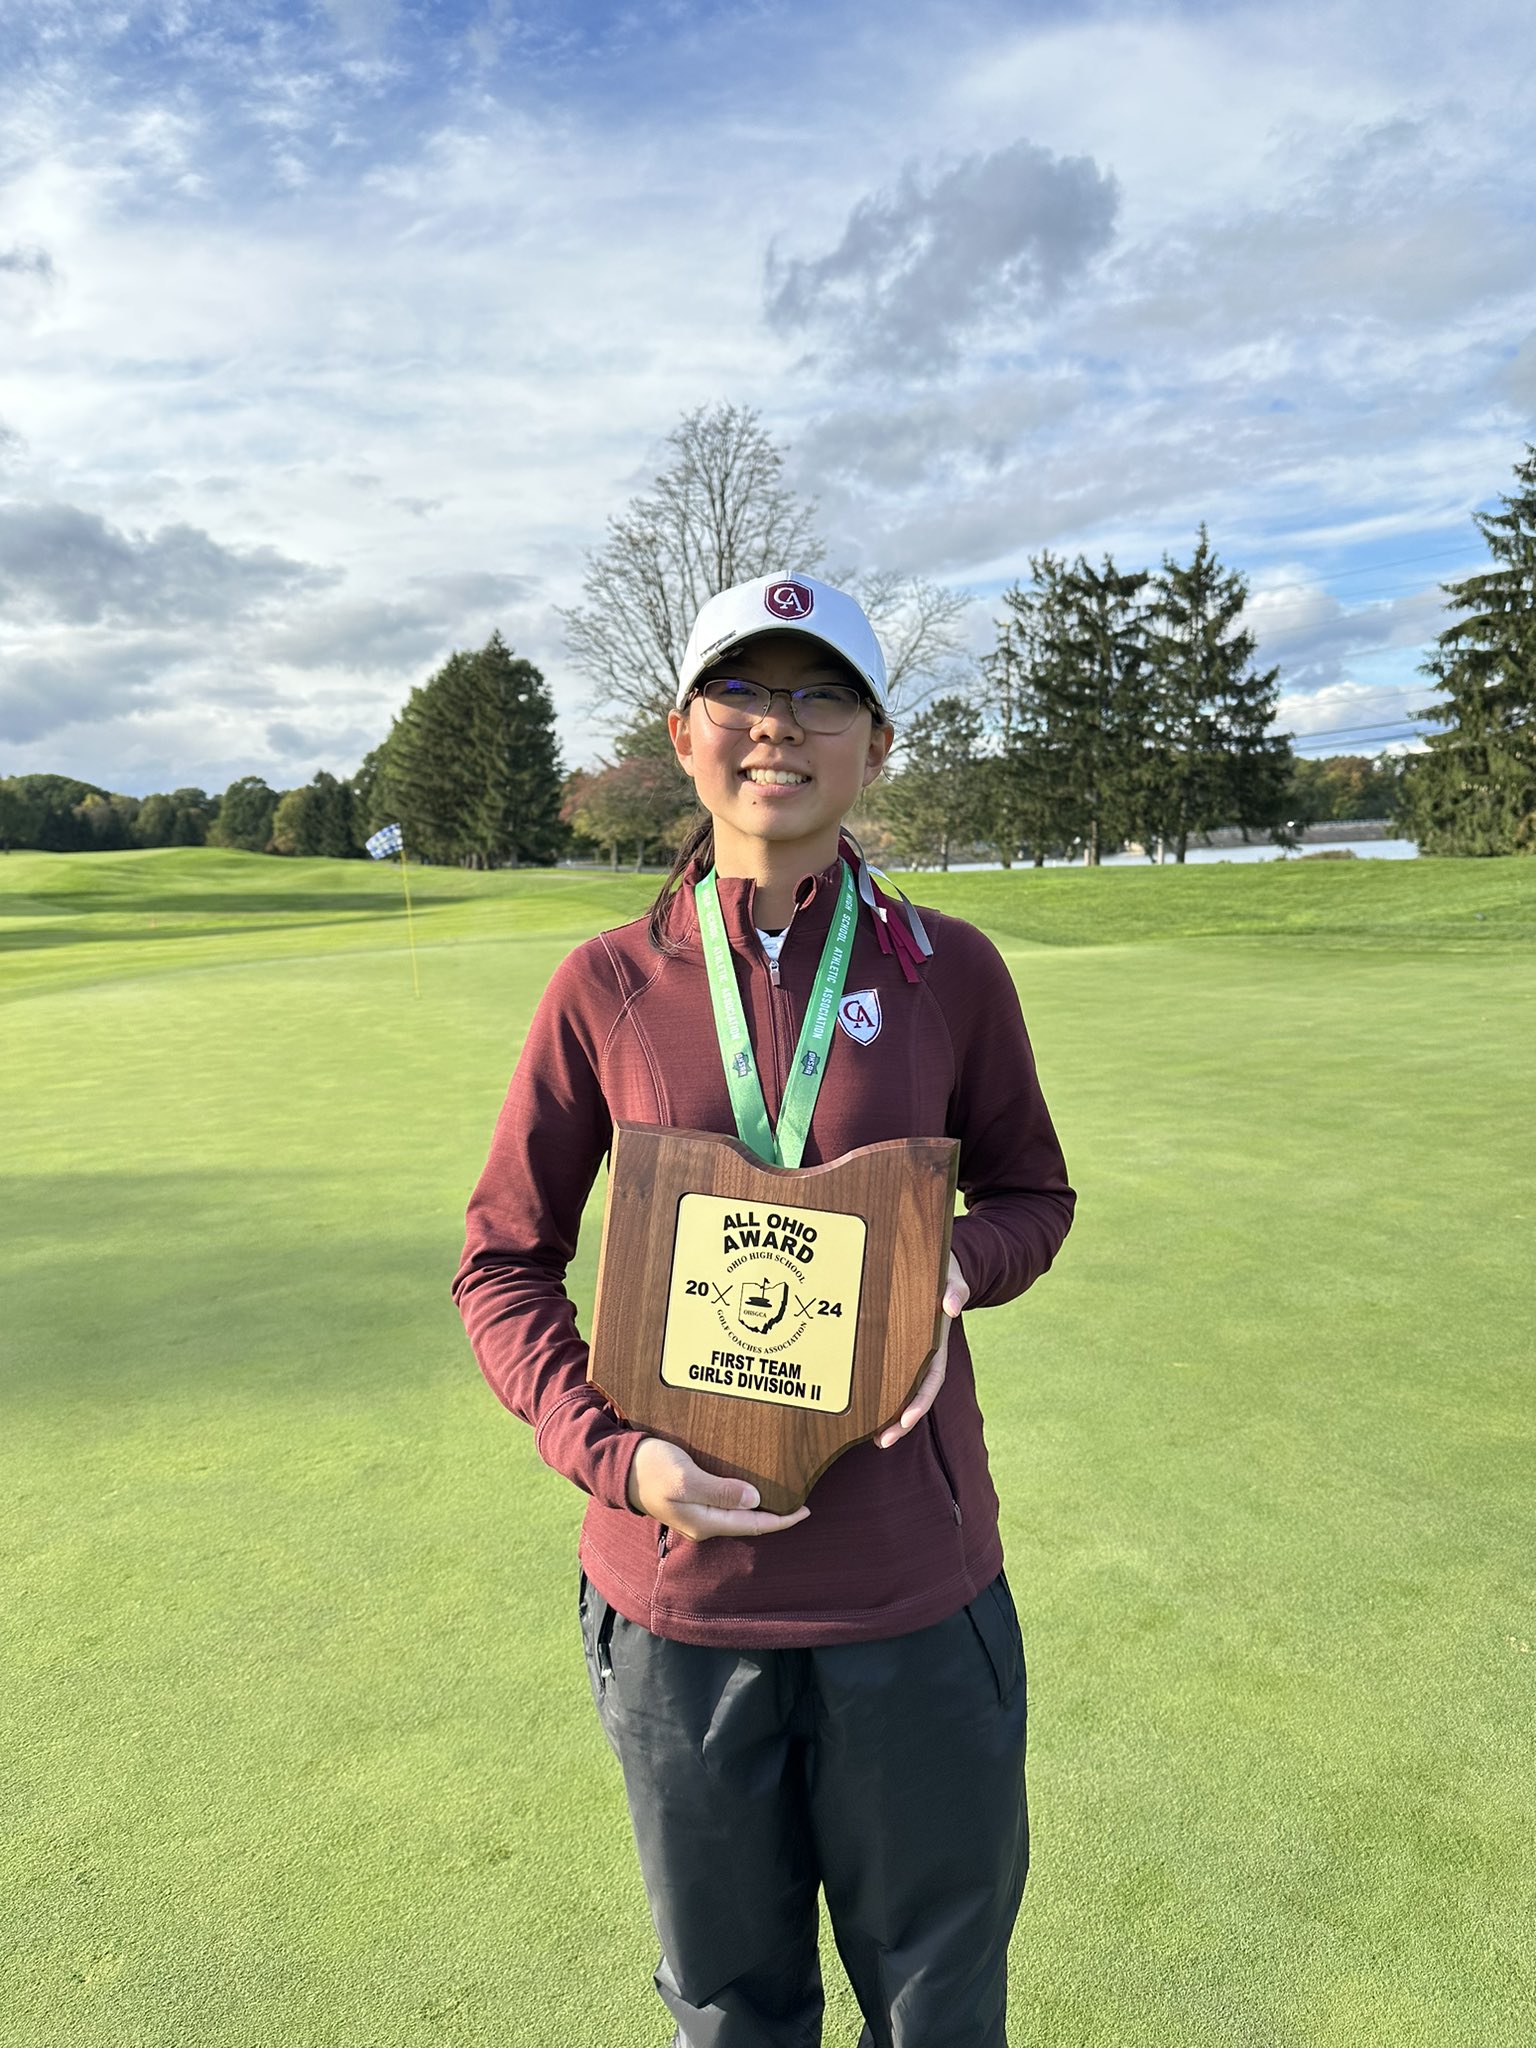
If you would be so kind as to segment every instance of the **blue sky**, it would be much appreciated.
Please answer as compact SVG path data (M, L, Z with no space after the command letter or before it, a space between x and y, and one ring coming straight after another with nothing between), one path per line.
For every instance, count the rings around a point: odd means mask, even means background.
M551 678L572 763L598 751L558 623L606 520L652 474L665 434L687 407L727 398L759 407L821 513L833 560L925 574L972 590L975 644L989 640L989 601L1043 546L1143 565L1187 549L1202 518L1223 557L1248 573L1265 655L1282 666L1286 723L1326 745L1379 744L1424 695L1413 668L1438 621L1440 580L1479 559L1468 513L1501 489L1536 422L1536 34L1526 5L1293 5L527 7L335 0L315 6L0 4L0 773L53 767L134 791L260 772L280 787L357 764L414 681L497 626Z

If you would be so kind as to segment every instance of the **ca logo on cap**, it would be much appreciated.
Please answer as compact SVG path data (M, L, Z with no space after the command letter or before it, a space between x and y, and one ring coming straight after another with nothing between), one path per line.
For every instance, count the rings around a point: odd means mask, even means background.
M838 1022L843 1031L857 1042L867 1045L878 1036L883 1021L878 993L872 989L844 995L838 1007Z
M814 594L808 587L792 579L769 585L764 594L765 607L776 617L797 620L809 616L814 606Z

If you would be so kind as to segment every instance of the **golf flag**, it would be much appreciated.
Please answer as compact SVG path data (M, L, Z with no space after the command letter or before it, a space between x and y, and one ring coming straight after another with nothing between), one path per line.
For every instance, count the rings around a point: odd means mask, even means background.
M403 830L399 822L383 826L365 841L366 850L376 861L398 854L404 892L415 995L420 996L419 976L414 938L414 928L403 842Z

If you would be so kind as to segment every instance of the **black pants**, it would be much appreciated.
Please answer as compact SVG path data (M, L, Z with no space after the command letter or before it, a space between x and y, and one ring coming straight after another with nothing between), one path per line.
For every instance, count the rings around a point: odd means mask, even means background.
M866 2022L859 2048L1005 2048L1006 1958L1028 1866L1024 1658L1012 1598L1001 1576L970 1605L935 1626L890 1640L813 1649L741 1651L676 1644L620 1616L583 1578L580 1607L589 1674L605 1732L622 1765L644 1881L662 1953L654 1981L677 2023L674 2048L818 2048L824 2006L817 1950L817 1888L824 1888L837 1946Z

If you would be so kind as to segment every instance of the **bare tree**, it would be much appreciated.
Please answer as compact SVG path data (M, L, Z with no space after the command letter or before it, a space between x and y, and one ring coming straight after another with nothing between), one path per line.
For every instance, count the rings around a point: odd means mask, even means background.
M973 663L965 650L964 618L971 601L970 593L915 577L879 570L844 577L845 586L858 597L879 636L887 661L887 707L895 720L913 712L941 690L963 688Z
M724 403L687 412L666 441L671 458L649 489L610 521L606 540L588 558L581 603L562 613L570 653L587 678L609 697L621 755L668 754L664 717L675 698L682 655L693 619L708 597L735 584L777 571L818 572L825 558L814 506L798 499L784 481L784 456L753 409ZM888 702L894 714L915 708L941 687L957 688L964 664L962 624L969 595L918 578L877 571L837 578L858 595L882 640L888 663Z
M721 590L776 570L815 570L823 555L813 507L802 504L783 482L783 457L753 409L722 404L686 413L666 441L673 458L650 488L610 522L606 541L589 557L581 604L562 613L570 652L588 678L613 696L626 752L652 752L677 689L680 662L693 619L706 600Z

